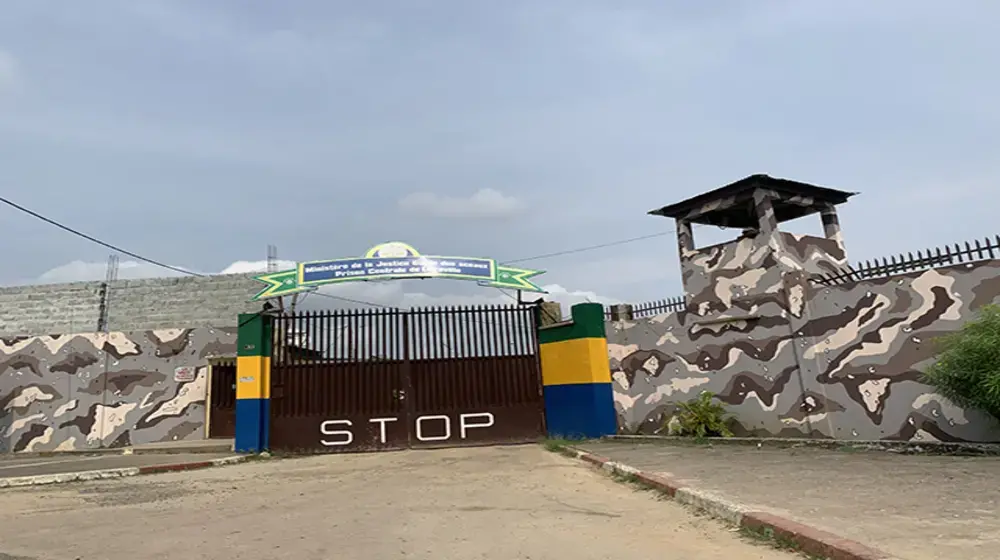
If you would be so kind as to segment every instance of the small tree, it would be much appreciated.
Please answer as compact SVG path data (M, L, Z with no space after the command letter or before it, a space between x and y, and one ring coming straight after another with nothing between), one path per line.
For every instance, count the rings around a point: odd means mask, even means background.
M1000 420L1000 306L988 305L980 309L978 317L968 322L957 332L940 337L935 341L941 348L936 361L924 374L923 381L932 386L942 395L957 405L982 411Z

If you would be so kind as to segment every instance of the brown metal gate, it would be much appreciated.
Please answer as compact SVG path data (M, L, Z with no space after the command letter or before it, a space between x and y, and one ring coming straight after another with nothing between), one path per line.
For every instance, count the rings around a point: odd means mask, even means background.
M211 367L210 408L209 417L209 438L233 438L235 434L236 376L236 362L215 363Z
M533 309L519 306L477 306L459 308L342 310L284 315L276 318L271 401L271 448L282 450L338 452L537 441L545 432L536 324Z

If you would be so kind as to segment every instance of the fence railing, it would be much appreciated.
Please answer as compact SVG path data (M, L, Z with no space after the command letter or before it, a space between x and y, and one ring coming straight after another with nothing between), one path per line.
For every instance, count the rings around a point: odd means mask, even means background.
M536 354L535 328L535 309L512 304L508 305L420 308L405 310L383 308L312 311L283 314L275 318L274 366L324 363L347 364L356 362L442 360Z
M893 275L939 267L996 258L1000 255L1000 234L992 239L986 237L983 243L979 240L957 244L914 253L910 252L885 258L864 261L839 272L813 276L812 280L823 285L836 285L870 279L889 277Z
M604 315L606 320L631 319L651 316L663 313L683 311L686 307L686 300L684 296L677 296L679 297L670 298L635 304L625 304L605 306Z

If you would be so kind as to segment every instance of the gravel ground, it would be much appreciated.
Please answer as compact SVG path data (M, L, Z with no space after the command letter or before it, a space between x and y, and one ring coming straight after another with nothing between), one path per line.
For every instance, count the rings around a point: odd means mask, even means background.
M748 542L717 521L696 516L679 505L623 485L575 461L533 446L519 446L328 456L255 462L208 470L5 491L0 492L0 559L134 560L139 559L319 559L386 560L398 558L447 560L526 559L789 560L797 556Z

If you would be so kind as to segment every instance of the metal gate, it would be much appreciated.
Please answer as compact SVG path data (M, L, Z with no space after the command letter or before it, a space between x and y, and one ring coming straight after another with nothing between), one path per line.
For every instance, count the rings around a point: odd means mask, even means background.
M211 365L210 405L209 418L209 438L231 438L235 437L236 379L236 361L221 362Z
M270 446L276 450L337 452L536 441L546 433L534 308L518 306L476 306L457 308L343 310L280 315L274 322L275 342L272 364Z

